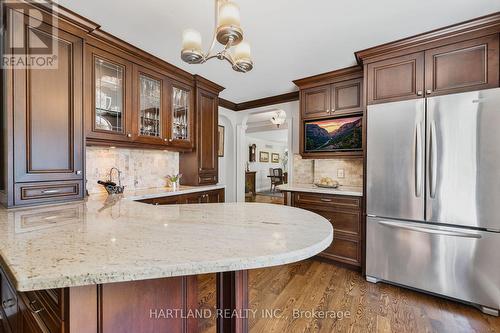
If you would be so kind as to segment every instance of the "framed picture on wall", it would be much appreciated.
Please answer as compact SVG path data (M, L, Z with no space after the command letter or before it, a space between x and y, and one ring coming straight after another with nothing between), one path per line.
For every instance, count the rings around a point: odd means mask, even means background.
M279 159L280 157L278 153L272 153L271 158L271 162L274 163L279 163Z
M259 161L261 162L268 163L269 161L269 152L261 151L259 153Z
M224 157L224 142L225 130L224 126L219 125L218 128L218 157Z

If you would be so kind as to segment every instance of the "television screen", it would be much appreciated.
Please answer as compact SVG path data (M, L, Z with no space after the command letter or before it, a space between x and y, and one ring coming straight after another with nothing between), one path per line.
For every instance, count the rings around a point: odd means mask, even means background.
M311 121L305 121L305 152L330 152L352 150L358 150L362 149L362 116L357 116L353 117L346 117L323 120Z

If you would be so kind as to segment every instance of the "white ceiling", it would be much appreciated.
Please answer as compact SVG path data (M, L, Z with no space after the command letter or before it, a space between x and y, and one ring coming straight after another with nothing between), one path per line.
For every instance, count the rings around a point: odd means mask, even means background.
M202 33L204 47L209 48L214 22L213 0L59 0L60 4L100 24L104 30L194 74L199 74L227 88L220 96L236 103L284 93L296 90L292 80L353 65L355 61L353 53L359 50L494 12L500 11L500 0L289 0L235 0L240 5L242 22L246 38L251 44L255 67L251 73L243 74L234 72L226 62L214 60L202 65L191 65L183 63L180 58L181 38L182 30L193 27Z

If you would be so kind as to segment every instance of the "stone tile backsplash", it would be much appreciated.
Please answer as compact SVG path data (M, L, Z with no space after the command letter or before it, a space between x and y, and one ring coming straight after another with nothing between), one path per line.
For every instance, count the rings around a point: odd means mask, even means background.
M293 167L294 173L294 177L293 182L300 184L309 184L318 182L323 177L329 177L338 181L341 185L348 186L363 186L363 159L319 159L315 160L309 159L302 159L299 154L295 154ZM344 178L338 178L337 173L338 169L344 169Z
M87 147L86 152L86 167L87 189L90 194L95 193L105 193L104 188L96 183L99 180L107 180L109 172L112 167L117 167L122 173L122 184L126 186L126 189L133 190L160 187L164 187L168 185L166 176L170 174L175 174L179 172L179 153L167 151L129 149L119 148L113 149L98 147Z

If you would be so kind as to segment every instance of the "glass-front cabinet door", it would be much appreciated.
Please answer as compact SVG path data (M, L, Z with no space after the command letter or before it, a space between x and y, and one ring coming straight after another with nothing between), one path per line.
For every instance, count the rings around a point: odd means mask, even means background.
M135 108L138 114L135 114L134 129L136 136L136 140L147 143L158 144L167 144L168 140L165 121L166 117L165 103L164 96L165 80L163 76L148 69L136 66L134 72L134 82L136 86L135 91Z
M86 121L90 126L88 133L88 137L99 139L126 140L132 140L132 135L130 129L130 114L131 110L130 95L130 65L126 60L95 48L89 47L88 62L87 66L89 75L91 79L88 88L91 95L90 104L90 108L92 111Z
M177 83L173 83L171 86L171 104L170 127L170 139L171 145L181 147L191 148L192 146L194 135L193 131L194 117L194 108L192 88L188 86Z

